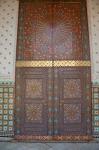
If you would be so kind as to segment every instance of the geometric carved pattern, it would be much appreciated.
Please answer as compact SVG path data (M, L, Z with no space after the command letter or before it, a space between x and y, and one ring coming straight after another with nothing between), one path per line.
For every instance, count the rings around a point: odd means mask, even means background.
M14 93L14 89L13 85L8 84L10 83L6 84L5 83L1 85L0 86L0 135L3 136L8 136L13 135L13 107Z
M52 100L52 69L48 68L17 68L16 71L16 97L15 118L17 118L15 121L15 134L18 135L31 135L35 136L40 135L52 135L53 131L52 124L53 122L52 117Z
M64 104L64 123L80 123L81 121L81 104Z
M26 115L26 119L25 117L26 121L32 122L36 123L34 122L38 122L41 123L42 121L42 107L43 109L42 104L26 104L25 107Z
M87 28L86 13L85 4L82 4L82 1L78 3L75 4L75 1L71 3L67 2L58 3L54 3L50 1L42 4L38 3L39 4L33 3L34 2L29 3L25 1L24 3L20 3L19 18L18 38L17 45L17 60L51 60L53 56L54 60L70 60L81 60L85 60L89 59L89 47L87 41L88 41Z
M53 18L53 43L54 55L54 59L82 59L82 47L81 43L82 43L81 31L80 8L80 3L76 4L76 5L73 3L65 3L65 1L63 6L63 3L57 4L59 5L55 4L53 7L53 13L54 11Z
M26 93L25 91L26 95L26 98L42 98L42 89L43 91L42 87L42 83L43 85L42 79L27 79L26 82Z
M35 3L31 3L23 2L25 3L20 3L20 9L19 16L20 14L19 22L18 37L17 54L17 59L20 60L39 60L43 59L43 60L47 59L51 59L52 55L52 51L51 50L52 46L51 42L52 34L51 36L52 30L52 25L50 9L51 11L51 5L49 4L43 3L43 5L40 5L38 2L37 6ZM22 29L24 30L21 30Z
M54 116L55 123L54 124L54 130L55 130L54 134L56 135L60 134L61 135L86 135L86 134L90 135L91 133L91 98L90 79L90 67L86 68L86 67L62 67L58 68L54 68L55 75L54 76L54 100L55 98L54 107L55 111Z
M80 98L81 96L81 86L80 79L64 79L64 98Z

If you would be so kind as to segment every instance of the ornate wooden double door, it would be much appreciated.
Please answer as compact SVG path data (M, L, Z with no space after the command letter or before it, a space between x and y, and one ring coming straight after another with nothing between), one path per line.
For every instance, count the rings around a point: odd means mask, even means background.
M16 73L16 91L15 114L15 136L17 139L44 140L86 140L90 139L91 133L91 87L90 80L91 82L90 73L90 54L88 36L88 31L86 9L86 4L85 0L78 0L50 1L35 1L20 1L18 31L17 50Z

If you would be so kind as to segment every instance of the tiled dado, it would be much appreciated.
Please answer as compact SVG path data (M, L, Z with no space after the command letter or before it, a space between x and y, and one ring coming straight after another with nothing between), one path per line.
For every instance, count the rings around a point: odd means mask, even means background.
M93 95L92 104L93 110L92 112L93 116L92 114L93 118L93 134L94 136L99 138L99 84L93 84L92 91Z
M0 136L12 136L13 134L13 119L14 121L13 117L13 113L14 105L13 106L14 102L14 84L11 82L6 82L8 83L1 82L0 85Z

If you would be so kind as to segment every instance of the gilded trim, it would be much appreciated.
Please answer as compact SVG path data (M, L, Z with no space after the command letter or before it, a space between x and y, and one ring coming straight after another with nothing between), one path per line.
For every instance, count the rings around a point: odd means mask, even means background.
M91 62L90 61L86 61L72 60L66 60L68 61L64 60L52 61L48 61L44 60L46 61L16 61L16 67L65 67L69 66L70 67L77 67L79 66L82 67L80 66L85 67L91 66Z
M16 67L52 67L52 61L16 61Z
M69 61L63 60L64 61L60 60L62 61L54 61L54 66L57 67L64 67L68 66L73 67L83 66L86 67L87 66L91 66L91 65L90 61L85 61L71 60L67 60Z

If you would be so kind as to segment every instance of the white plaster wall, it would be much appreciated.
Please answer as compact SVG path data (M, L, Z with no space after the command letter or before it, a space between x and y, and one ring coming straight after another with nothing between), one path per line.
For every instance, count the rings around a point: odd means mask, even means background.
M0 81L14 81L15 73L15 68L16 44L17 32L18 14L18 7L19 3L18 0L0 0ZM87 0L88 16L90 36L90 46L91 52L92 70L92 81L94 82L98 82L99 80L99 0Z
M89 27L90 43L91 56L92 72L92 82L95 83L99 83L99 0L87 0L87 5L88 15Z
M15 66L16 44L17 30L18 14L18 3L20 3L16 0L0 0L0 81L14 81L15 71Z

